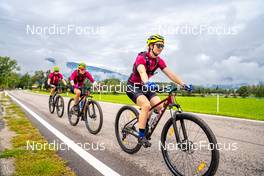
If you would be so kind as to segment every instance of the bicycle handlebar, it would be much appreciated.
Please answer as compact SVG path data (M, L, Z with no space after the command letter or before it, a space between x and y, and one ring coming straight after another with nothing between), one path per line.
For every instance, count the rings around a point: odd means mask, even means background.
M170 94L177 91L177 87L172 87L174 88L161 88L157 90L156 91L160 93L164 93L165 92Z
M173 87L171 88L161 88L157 90L156 91L156 92L163 93L165 92L170 94L175 92L179 89L177 87ZM194 89L191 88L190 90L182 89L189 92L190 92Z

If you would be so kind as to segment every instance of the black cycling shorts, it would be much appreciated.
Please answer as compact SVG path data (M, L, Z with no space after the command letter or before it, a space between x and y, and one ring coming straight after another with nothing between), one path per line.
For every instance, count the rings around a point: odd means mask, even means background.
M139 96L142 95L146 96L148 100L150 100L154 97L157 96L156 92L146 91L145 92L141 85L135 84L128 81L127 83L127 87L126 92L127 96L136 104L136 101Z
M81 91L81 95L80 96L86 95L87 91L86 88L77 88ZM71 93L76 94L74 92L74 88L72 85L70 88Z

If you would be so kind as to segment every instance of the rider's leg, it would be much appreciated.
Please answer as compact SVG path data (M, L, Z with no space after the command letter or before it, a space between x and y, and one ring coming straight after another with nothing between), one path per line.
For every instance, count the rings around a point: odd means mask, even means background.
M50 92L50 96L53 96L55 92L56 87L55 89L55 87L51 89Z
M78 104L81 93L82 92L78 89L74 89L74 90L75 95L74 100L76 106Z
M157 96L155 96L151 98L150 101L151 106L153 106L157 104L161 101L159 97ZM163 107L163 103L160 104L160 105L155 108L159 113Z
M141 108L141 110L139 114L139 135L140 137L144 137L145 135L145 131L147 120L149 115L149 111L151 107L150 103L146 96L145 95L141 95L137 97L136 101L137 105Z

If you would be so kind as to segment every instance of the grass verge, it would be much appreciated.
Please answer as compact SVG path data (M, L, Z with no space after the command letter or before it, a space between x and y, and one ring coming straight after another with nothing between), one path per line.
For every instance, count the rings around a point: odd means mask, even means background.
M10 130L14 131L17 134L11 140L12 145L12 149L6 150L0 153L0 158L15 158L15 176L26 176L24 175L33 176L39 175L48 176L62 176L60 175L69 176L73 176L76 174L67 166L67 162L65 161L57 155L55 150L33 150L28 148L27 145L28 141L32 142L44 144L47 144L48 142L40 133L37 129L33 127L31 123L26 117L25 113L15 104L7 97L1 95L0 102L5 110L4 118Z

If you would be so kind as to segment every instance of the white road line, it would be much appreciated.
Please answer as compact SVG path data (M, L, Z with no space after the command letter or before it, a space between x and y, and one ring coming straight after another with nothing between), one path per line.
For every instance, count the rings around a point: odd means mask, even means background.
M88 153L88 152L84 150L73 141L58 130L52 126L42 118L23 104L21 102L11 95L7 93L8 95L24 109L29 113L44 126L56 136L63 142L67 145L77 154L87 162L91 165L102 174L104 175L111 176L118 176L121 174L119 174L103 163L96 158L92 155Z

